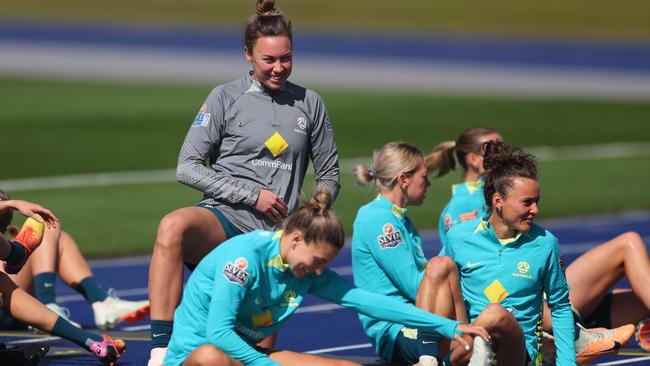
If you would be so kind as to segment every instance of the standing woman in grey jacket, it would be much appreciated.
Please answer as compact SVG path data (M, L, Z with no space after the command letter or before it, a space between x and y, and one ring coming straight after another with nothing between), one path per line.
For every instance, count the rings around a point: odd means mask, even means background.
M160 221L149 272L149 294L151 302L152 351L149 366L161 366L172 329L174 311L180 302L183 280L183 263L192 269L206 254L230 237L257 229L273 230L279 228L283 218L298 206L299 196L310 158L313 162L318 190L325 190L335 198L339 189L338 155L331 124L324 103L316 93L288 81L292 68L292 44L291 23L275 6L275 0L257 0L257 14L248 19L244 35L244 54L253 70L237 80L217 87L209 94L190 127L180 152L177 170L177 180L204 193L199 205L178 209L168 214Z

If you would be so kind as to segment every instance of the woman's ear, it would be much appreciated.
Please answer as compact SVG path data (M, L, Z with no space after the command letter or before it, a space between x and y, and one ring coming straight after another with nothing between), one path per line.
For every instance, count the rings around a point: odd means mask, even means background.
M405 173L400 173L397 177L397 183L400 187L403 190L407 188L408 184L408 178Z
M253 56L249 49L245 46L244 49L244 53L246 60L250 63L252 63L253 59Z
M479 171L482 169L479 165L481 161L481 155L478 154L473 152L469 152L466 156L465 158L466 162L469 167L472 167L473 170Z
M304 236L302 232L298 230L297 230L290 234L291 242L291 248L294 249L302 242L304 241Z

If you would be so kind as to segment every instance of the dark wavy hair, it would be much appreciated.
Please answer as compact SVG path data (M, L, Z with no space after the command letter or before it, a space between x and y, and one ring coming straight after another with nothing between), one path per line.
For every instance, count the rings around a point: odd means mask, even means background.
M252 52L254 44L259 37L270 36L277 36L286 35L292 43L292 30L291 23L280 10L275 8L275 0L258 0L256 6L256 14L250 17L247 22L244 33L244 44L248 52Z
M491 141L484 144L484 159L483 166L486 172L485 180L484 193L485 201L491 212L492 208L492 197L496 193L506 196L512 187L514 178L521 177L537 180L537 165L535 157L531 154L526 153L518 147L514 147L502 141Z

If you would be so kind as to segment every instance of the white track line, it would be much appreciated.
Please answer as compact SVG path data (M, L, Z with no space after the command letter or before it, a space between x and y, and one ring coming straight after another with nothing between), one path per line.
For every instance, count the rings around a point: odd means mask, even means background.
M160 170L151 170L85 174L0 180L0 189L13 192L49 189L56 189L137 184L150 184L175 182L175 169L164 169ZM630 142L626 143L614 143L591 145L565 146L545 146L528 148L527 151L533 154L541 161L578 160L606 159L639 156L650 156L650 142ZM356 164L371 162L371 157L340 159L341 172L351 172Z
M56 336L52 336L50 337L46 337L30 338L30 339L11 341L7 343L12 345L17 344L24 344L39 343L60 340L61 338Z
M633 358L615 361L608 362L604 363L599 363L595 365L600 366L618 365L632 363L643 361L650 360L650 357L636 357L638 358Z
M369 348L373 346L369 343L365 343L363 344L359 344L346 346L327 348L308 351L304 352L306 353L311 354L320 354L332 352L333 352L356 349Z

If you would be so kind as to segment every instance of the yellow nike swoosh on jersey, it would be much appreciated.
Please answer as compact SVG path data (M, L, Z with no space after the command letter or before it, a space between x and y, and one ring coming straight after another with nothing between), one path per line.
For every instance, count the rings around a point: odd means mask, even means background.
M479 265L483 262L479 262L473 263L467 262L466 266L469 268L471 268Z

